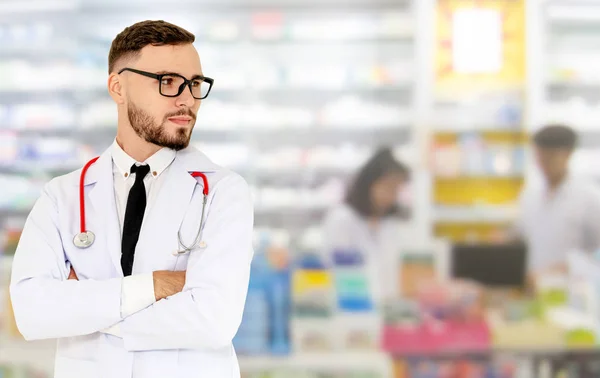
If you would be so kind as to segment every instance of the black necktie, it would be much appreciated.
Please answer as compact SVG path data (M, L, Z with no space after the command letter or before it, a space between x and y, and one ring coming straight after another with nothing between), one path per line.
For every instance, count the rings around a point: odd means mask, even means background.
M135 248L138 240L143 218L146 205L146 192L143 180L150 170L149 165L143 165L137 166L134 164L131 168L131 174L136 174L134 183L129 192L126 209L123 228L121 265L125 276L131 275L133 266Z

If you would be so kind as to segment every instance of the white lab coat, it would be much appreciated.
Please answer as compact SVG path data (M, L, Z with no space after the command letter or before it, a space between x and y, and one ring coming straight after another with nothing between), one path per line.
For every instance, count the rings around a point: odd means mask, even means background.
M58 338L54 378L198 378L229 378L241 376L232 341L241 321L248 285L252 250L253 207L249 187L240 176L213 163L202 152L190 147L177 153L153 207L146 212L137 246L133 274L164 270L187 270L185 287L182 292L154 304L126 318L121 317L121 286L123 275L120 263L121 241L114 195L112 161L109 148L88 171L85 178L86 228L96 234L96 242L87 249L78 249L71 243L80 226L78 193L80 170L54 179L46 185L27 220L14 259L10 290L17 326L27 340ZM178 248L177 235L180 224L183 241L191 244L199 227L202 204L202 187L189 171L201 171L207 175L210 189L203 238L207 246L177 258L171 253ZM122 338L101 332L116 323L120 326ZM73 265L80 281L67 280L69 272L67 261Z
M325 218L323 225L323 250L329 259L333 251L340 248L358 250L363 256L366 263L364 272L366 273L375 304L380 305L386 300L400 296L399 271L403 247L407 245L407 236L411 230L406 223L396 218L390 217L382 219L376 231L371 230L366 219L361 216L351 207L345 203L337 206L330 210Z
M529 250L528 257L528 269L534 272L543 270L565 261L568 254L573 251L584 251L590 253L596 252L600 247L600 192L594 183L589 182L585 179L572 176L568 176L555 191L550 191L545 182L532 180L522 192L519 199L520 213L513 231L527 242Z

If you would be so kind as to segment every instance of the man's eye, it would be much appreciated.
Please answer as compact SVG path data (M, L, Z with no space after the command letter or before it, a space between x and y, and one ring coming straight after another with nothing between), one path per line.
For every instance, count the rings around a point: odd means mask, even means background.
M173 81L173 79L171 78L163 78L161 82L163 86L164 85L172 85Z

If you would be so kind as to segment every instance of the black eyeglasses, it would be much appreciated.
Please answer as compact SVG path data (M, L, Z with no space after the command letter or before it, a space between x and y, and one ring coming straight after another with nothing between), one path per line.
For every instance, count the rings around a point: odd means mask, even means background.
M180 95L186 87L189 87L192 96L196 99L203 99L208 96L212 87L214 80L211 78L198 75L189 80L178 74L174 73L156 74L131 68L124 68L117 73L120 74L125 71L129 71L135 73L151 78L155 79L159 81L159 93L166 97L176 97Z

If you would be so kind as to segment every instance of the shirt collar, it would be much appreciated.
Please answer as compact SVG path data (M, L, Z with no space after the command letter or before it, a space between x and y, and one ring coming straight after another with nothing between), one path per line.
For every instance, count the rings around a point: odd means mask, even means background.
M173 150L168 148L162 148L150 157L144 162L150 166L152 177L157 177L172 163L177 153ZM122 177L128 178L131 166L136 163L140 163L127 154L119 145L115 139L112 145L112 158Z
M172 163L176 156L175 150L169 148L163 147L145 161L150 166L151 172L153 177L157 177Z
M567 192L572 183L573 179L570 173L567 173L567 174L563 179L561 183L555 188L552 190L547 182L544 183L544 188L547 196L551 198L555 198Z

